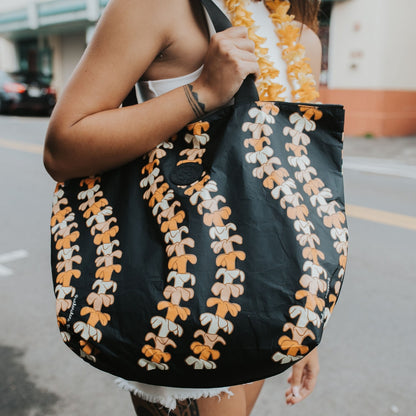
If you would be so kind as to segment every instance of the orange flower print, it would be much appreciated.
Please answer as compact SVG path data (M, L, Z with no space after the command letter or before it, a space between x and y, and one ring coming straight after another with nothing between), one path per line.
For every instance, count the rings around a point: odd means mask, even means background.
M328 301L330 305L330 312L332 313L334 308L337 301L337 296L333 294L330 294L328 298Z
M304 154L305 156L307 153L307 148L301 144L296 144L292 142L288 142L290 143L286 143L285 146L286 151L292 151L295 155L296 157L300 157Z
M209 122L205 121L204 122L200 121L197 122L187 125L187 129L190 131L192 131L193 135L200 135L204 132L208 131L210 126Z
M105 208L108 204L108 201L104 198L102 198L98 201L93 203L83 214L84 218L88 218L92 215L95 215L99 213L104 206Z
M203 219L204 224L208 226L212 226L213 225L218 227L223 226L224 226L224 224L223 220L226 220L230 217L231 213L231 209L228 207L223 207L218 210L213 212L207 213L204 214Z
M165 192L169 189L169 185L167 183L163 183L161 186L154 191L152 196L149 200L149 205L152 209L156 203L161 201L164 197Z
M179 201L173 201L169 204L166 204L167 208L162 210L158 215L157 218L158 225L162 223L162 220L166 219L169 220L175 216L175 208L180 207L181 205ZM164 199L165 201L165 197L166 197L171 194L169 192L165 195ZM158 204L162 204L161 203L163 200L158 203Z
M168 266L169 269L178 271L178 273L186 273L187 271L187 263L189 262L192 264L196 264L197 260L197 258L195 255L187 254L186 255L178 256L173 257L169 259Z
M74 255L74 252L79 252L80 247L77 245L67 248L63 248L59 250L57 257L61 261L57 263L56 268L58 272L62 271L63 269L67 270L72 267L73 261L79 265L82 260L81 256L77 255ZM68 236L70 234L60 235L58 231L54 236L54 240L56 241L61 238ZM71 227L65 227L69 229ZM77 224L72 224L75 225Z
M240 296L244 293L244 289L243 285L239 284L234 284L217 282L213 285L212 290L211 288L212 292L215 296L220 296L221 300L226 301L228 301L231 297L231 296L235 297L239 297Z
M174 322L178 316L179 316L181 320L185 321L190 314L190 309L188 308L179 306L167 301L160 301L157 306L158 311L159 310L168 309L168 311L166 315L166 319L171 321Z
M70 299L57 299L56 302L56 314L58 315L61 311L65 312L67 310L71 308L72 304L72 300Z
M271 143L270 138L263 136L257 139L253 138L245 139L244 141L244 145L247 149L250 146L254 147L254 150L257 152L262 150L264 146L262 145L266 142L269 146Z
M205 195L201 195L201 199L204 199L197 205L197 210L199 214L203 214L204 210L207 210L211 212L218 211L219 209L219 202L221 202L225 203L225 199L222 195L217 195L212 198L210 195L206 197Z
M296 341L300 344L302 344L304 340L308 337L314 340L316 339L316 338L313 332L309 329L304 327L300 327L296 326L292 323L286 323L283 328L283 331L286 332L289 330L292 332L292 339Z
M321 179L317 178L315 178L313 179L304 185L304 190L309 196L318 194L321 188L324 187L324 184Z
M303 299L306 298L305 308L310 310L313 311L317 308L321 311L322 311L325 305L325 304L324 300L318 297L317 295L305 290L300 290L296 292L295 296L297 300Z
M302 205L297 206L293 207L289 207L287 210L287 214L290 219L298 219L302 221L306 221L306 217L307 217L309 212L306 206L302 204Z
M105 282L109 282L111 279L114 272L116 273L120 273L122 268L122 266L117 264L112 264L112 265L100 267L96 272L95 276L97 279L101 279Z
M211 243L211 247L214 253L217 254L221 252L219 251L223 251L226 253L233 251L233 244L242 244L243 242L242 237L238 235L234 235L226 239L225 239Z
M244 252L242 251L235 251L228 253L219 255L216 260L216 263L218 267L224 267L228 270L235 270L236 268L236 264L235 266L236 259L243 260L241 261L245 260L246 256Z
M186 189L185 194L185 195L190 196L194 194L194 192L200 192L204 187L208 181L209 181L210 177L209 175L205 175L202 179L193 185Z
M186 160L182 160L177 163L178 166L187 163L195 163L202 164L202 157L206 151L206 149L200 149L195 148L191 149L184 149L184 150L180 152L180 156L186 156L187 158Z
M194 239L190 238L184 238L184 239L180 241L167 246L166 248L166 252L169 257L173 255L174 253L177 256L185 255L186 253L186 247L192 247L192 249L195 245Z
M279 113L280 109L274 103L270 102L262 102L260 101L255 103L261 107L262 112L275 116Z
M169 231L177 230L178 228L178 224L181 224L185 218L185 212L181 210L171 218L168 220L163 222L161 226L161 229L162 233L166 233L169 229Z
M158 336L151 332L148 332L145 337L145 341L153 340L156 349L163 351L169 346L171 346L174 348L178 347L177 346L175 342L169 338L168 337L164 337Z
M80 185L81 187L85 185L86 185L88 189L92 189L97 183L101 182L101 177L97 176L95 177L85 178L81 180Z
M158 168L156 168L153 172L146 177L140 182L140 186L143 187L150 185L148 189L144 192L143 196L145 200L149 200L151 197L156 191L160 185L164 180L163 176L158 176L160 172ZM162 192L163 192L167 189L162 188ZM152 207L154 203L152 201L152 205L148 205ZM168 184L164 184L165 186Z
M213 360L217 360L220 356L220 352L217 350L212 349L208 346L196 341L191 344L191 350L197 355L199 355L199 359L204 360L208 360L212 357Z
M70 207L66 207L51 217L51 226L55 226L58 223L62 223L65 219L70 212L71 214L72 209Z
M75 231L70 234L64 237L57 241L56 245L56 249L58 250L65 249L71 249L71 243L74 243L79 238L80 234L78 231Z
M189 196L191 195L190 199L191 205L197 205L199 199L203 201L212 199L211 194L213 192L217 192L218 188L216 182L211 180L209 180L200 188L201 182L198 183L194 186L192 186L185 191L185 194ZM193 191L192 193L190 192L191 188ZM207 178L209 179L209 175Z
M241 306L239 304L235 303L228 302L218 298L209 298L207 301L207 306L210 307L217 305L217 308L216 315L224 319L228 312L230 315L234 317L238 315L238 314L241 310Z
M78 270L70 270L59 273L56 279L56 283L63 285L61 286L69 287L71 282L72 277L76 278L77 279L81 276L81 272Z
M109 244L111 243L111 239L116 236L119 230L119 226L114 226L107 231L100 234L97 234L94 238L94 244L98 245L105 244Z
M318 108L319 107L314 106L300 105L299 107L300 111L304 113L304 117L310 120L312 118L317 121L318 120L322 118L323 114Z
M92 306L95 310L100 311L101 311L102 307L107 307L113 304L114 302L114 296L110 294L98 294L94 292L91 292L86 299L88 304Z
M319 264L319 260L318 259L324 260L325 258L323 252L315 248L311 247L305 247L302 251L302 253L303 257L309 260L312 260L314 264Z
M154 159L154 160L145 165L142 169L141 173L143 174L147 172L149 175L154 169L156 165L157 167L160 163L161 162L157 159Z
M339 211L331 215L324 217L324 225L329 228L331 227L340 228L342 227L342 224L344 224L346 220L344 215L343 212Z
M279 339L278 343L282 350L287 350L287 355L291 356L304 355L309 352L309 347L299 344L297 341L293 340L287 336L283 336Z
M280 196L280 191L281 187L285 182L285 177L286 179L289 175L288 171L284 168L282 167L278 169L273 171L268 177L264 179L263 183L264 187L268 188L269 189L273 189L275 185L275 184L279 186L279 190L278 195L276 199ZM296 186L292 186L288 184L294 184L294 180L289 180L287 183L290 189L291 188L296 188ZM291 191L290 190L286 193L290 193Z
M152 359L153 362L159 363L162 361L166 362L170 361L171 357L170 353L164 352L149 345L145 345L142 349L143 354L147 357Z
M103 313L94 309L90 307L83 307L80 312L81 316L89 315L88 324L89 325L93 327L94 327L99 323L104 326L106 326L108 322L109 322L111 318L109 314L107 313Z
M171 302L176 305L179 305L182 300L187 302L188 301L194 297L194 291L192 288L176 287L168 285L168 286L164 289L163 294L166 299L171 299Z

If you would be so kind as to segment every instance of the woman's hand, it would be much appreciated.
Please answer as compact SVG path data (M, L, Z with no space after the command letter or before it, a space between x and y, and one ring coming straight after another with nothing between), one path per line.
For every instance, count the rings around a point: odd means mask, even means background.
M318 351L316 347L304 358L292 366L292 372L288 379L290 386L286 392L286 404L291 405L298 403L310 395L314 388L316 383L319 371L319 366Z
M254 42L249 39L247 28L243 27L232 27L212 36L209 47L204 62L204 68L200 76L192 85L194 92L198 94L198 101L203 104L206 113L229 102L238 90L246 77L250 74L258 75L260 70L257 61Z

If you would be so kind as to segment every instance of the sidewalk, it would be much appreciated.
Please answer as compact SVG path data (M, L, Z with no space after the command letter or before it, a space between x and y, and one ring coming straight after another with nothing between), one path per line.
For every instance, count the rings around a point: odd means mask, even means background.
M344 142L344 157L349 158L353 157L383 159L388 159L397 163L402 163L408 165L416 166L416 136L410 136L408 137L371 138L353 137L345 137Z

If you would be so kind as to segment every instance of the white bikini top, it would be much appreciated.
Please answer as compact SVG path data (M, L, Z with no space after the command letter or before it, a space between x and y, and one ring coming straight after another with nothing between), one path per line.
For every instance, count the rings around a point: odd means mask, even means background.
M281 51L277 45L279 40L275 32L275 28L269 16L269 12L263 2L250 2L247 6L247 10L253 13L252 17L256 23L258 35L267 39L262 46L268 48L270 60L274 63L274 67L280 71L279 76L274 80L287 89L283 95L287 101L291 101L291 88L286 75L286 63L282 60ZM139 81L136 85L136 92L139 102L145 101L168 92L174 89L195 81L199 76L203 69L203 65L192 73L183 76L165 79L143 81ZM205 9L204 9L210 37L215 33L215 29L211 20ZM226 14L224 4L224 0L213 0L216 5Z

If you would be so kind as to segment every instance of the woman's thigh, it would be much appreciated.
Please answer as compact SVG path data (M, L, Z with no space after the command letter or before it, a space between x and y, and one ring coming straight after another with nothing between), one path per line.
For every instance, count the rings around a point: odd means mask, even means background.
M260 393L264 380L262 380L250 384L230 387L233 396L228 397L227 393L222 393L221 398L215 397L207 398L203 398L196 400L187 400L178 402L177 408L169 413L167 409L158 404L153 404L141 399L136 396L132 395L132 400L137 416L163 416L167 415L176 416L212 416L216 415L239 416L249 416Z
M175 410L171 411L159 404L151 403L144 400L135 395L131 394L133 405L137 416L201 416L198 410L197 401L189 399L177 403L177 406Z
M253 408L259 395L264 384L264 380L260 380L255 382L248 384L244 386L245 390L246 400L246 412L247 416L249 416L250 415Z

